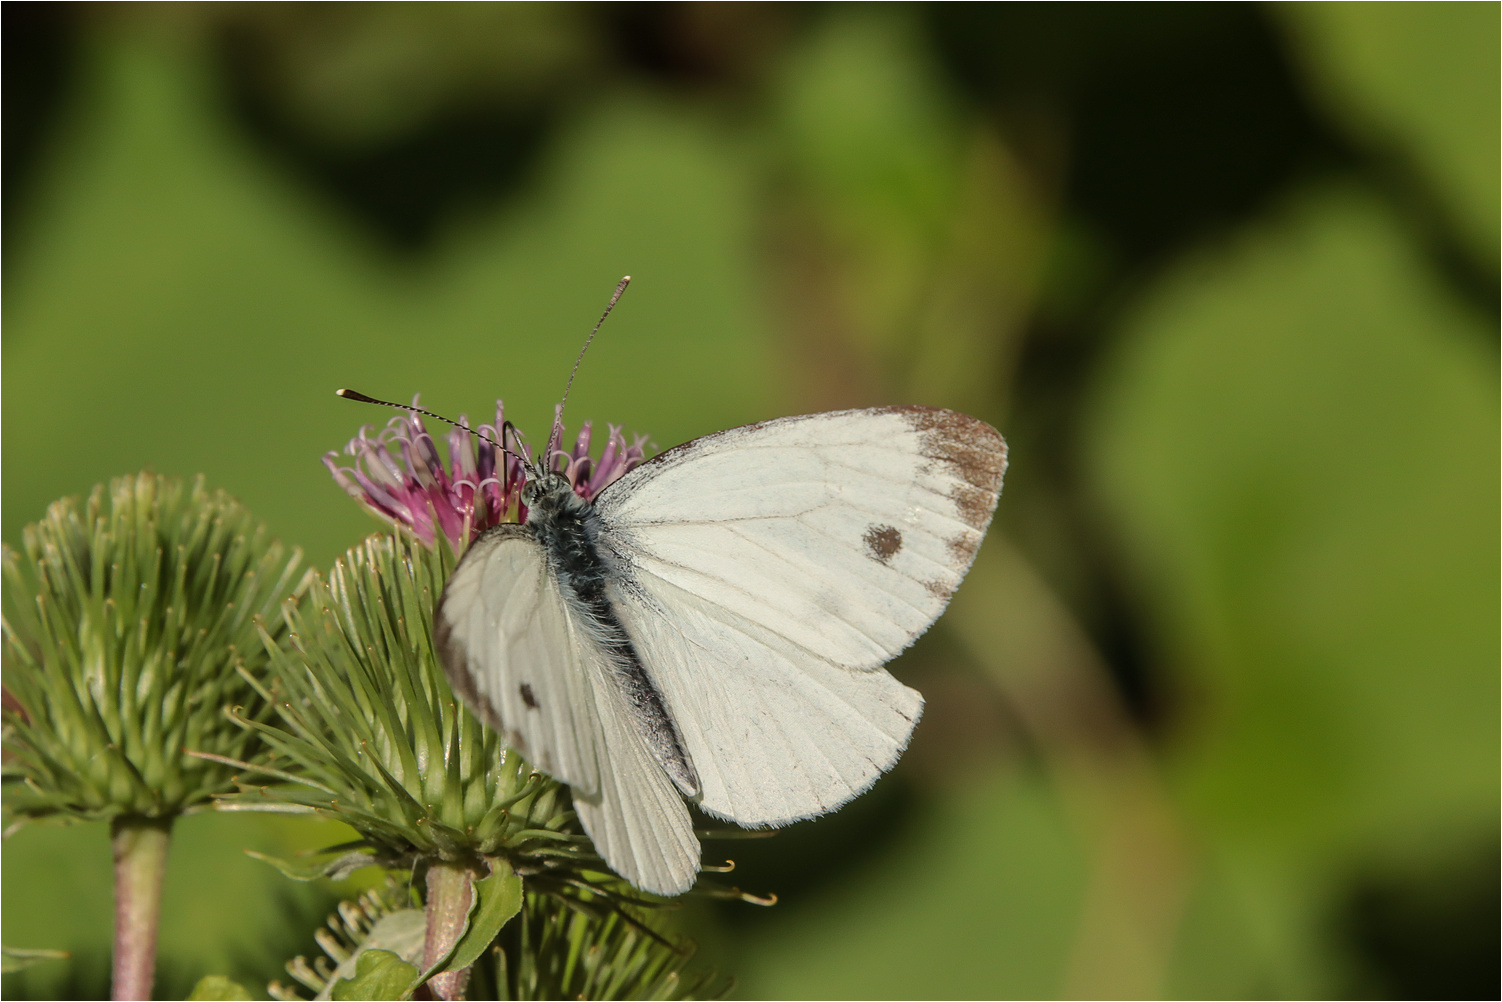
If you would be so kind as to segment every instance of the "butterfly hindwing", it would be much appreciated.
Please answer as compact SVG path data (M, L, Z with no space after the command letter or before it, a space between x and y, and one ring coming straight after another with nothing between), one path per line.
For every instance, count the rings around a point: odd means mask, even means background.
M620 688L596 684L594 694L608 761L602 764L600 788L593 795L574 790L575 811L598 852L614 871L643 890L670 896L689 890L700 867L700 848L682 794L652 752L627 707ZM586 657L594 653L586 648Z
M855 670L832 665L766 629L649 574L617 589L617 609L673 715L701 782L698 805L707 812L747 825L777 825L832 811L867 788L898 758L923 707L922 697L883 669Z

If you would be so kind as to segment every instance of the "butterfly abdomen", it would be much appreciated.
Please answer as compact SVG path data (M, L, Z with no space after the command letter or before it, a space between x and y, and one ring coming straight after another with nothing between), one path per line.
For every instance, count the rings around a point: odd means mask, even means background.
M699 783L677 729L608 598L606 588L613 571L601 555L598 545L599 518L592 505L578 496L564 477L541 486L528 510L526 525L544 550L565 601L586 637L604 656L619 690L630 708L637 729L676 785L688 796L698 795Z

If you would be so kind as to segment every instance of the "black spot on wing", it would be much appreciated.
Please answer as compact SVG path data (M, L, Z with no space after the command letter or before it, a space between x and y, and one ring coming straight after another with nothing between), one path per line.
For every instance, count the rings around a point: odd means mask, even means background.
M540 705L536 698L532 687L527 683L521 683L519 687L519 692L523 701L529 709L538 709Z
M889 525L873 525L869 526L863 538L870 556L883 564L887 564L895 554L899 552L903 544L903 538L899 530Z

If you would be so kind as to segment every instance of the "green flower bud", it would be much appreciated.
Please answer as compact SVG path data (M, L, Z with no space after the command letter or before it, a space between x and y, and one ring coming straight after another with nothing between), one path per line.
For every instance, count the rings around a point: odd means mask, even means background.
M187 750L238 760L260 754L254 734L232 724L223 711L234 706L251 719L267 712L249 679L264 670L268 654L255 624L299 591L299 553L286 550L231 497L203 486L145 473L95 488L87 500L65 499L52 504L43 520L24 529L23 554L4 548L4 772L7 811L14 818L110 819L123 815L165 819L204 806L229 788L235 769L221 762L183 754Z
M477 863L483 857L503 856L521 874L541 881L574 879L582 870L601 871L603 866L575 822L568 795L557 782L536 771L456 700L432 645L433 608L454 559L445 548L429 549L401 535L372 537L339 560L326 580L315 579L304 605L287 604L282 621L292 636L289 647L278 646L271 624L264 626L271 662L263 695L273 704L280 726L247 718L240 721L277 752L276 770L263 772L281 782L265 787L248 785L221 803L223 809L311 812L337 819L359 832L374 862L406 866L444 862ZM330 865L348 868L347 856Z

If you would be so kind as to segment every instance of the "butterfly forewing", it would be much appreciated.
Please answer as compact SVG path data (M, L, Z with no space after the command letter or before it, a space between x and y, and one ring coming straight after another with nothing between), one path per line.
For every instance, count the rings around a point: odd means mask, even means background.
M887 662L933 622L970 565L998 499L1005 465L1005 444L985 422L933 408L884 408L781 419L710 435L664 453L608 489L597 502L604 538L628 570L654 575L780 635L816 656L845 667L872 668Z

